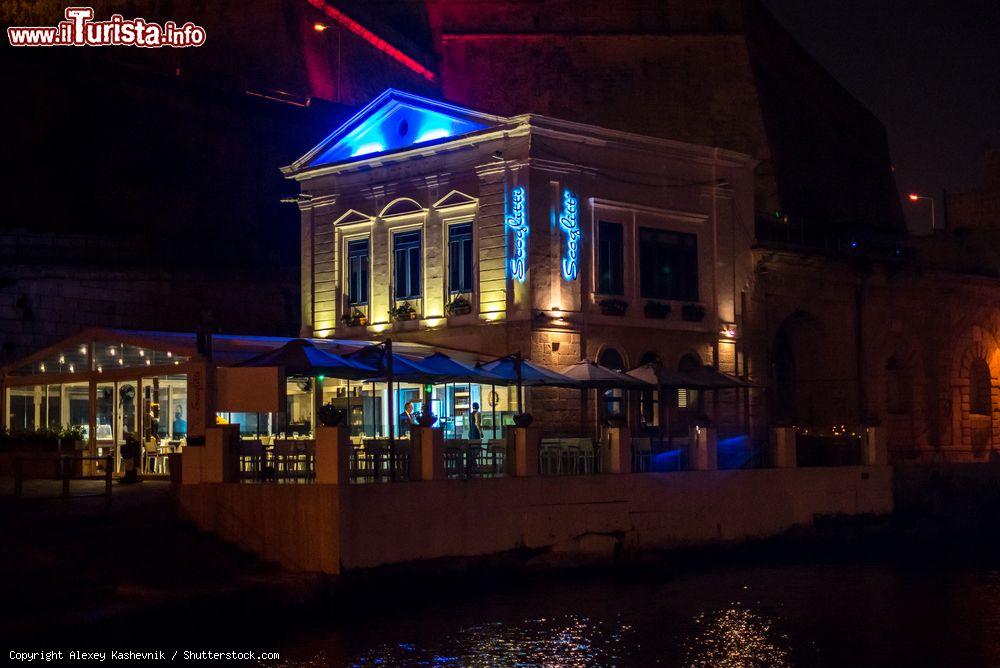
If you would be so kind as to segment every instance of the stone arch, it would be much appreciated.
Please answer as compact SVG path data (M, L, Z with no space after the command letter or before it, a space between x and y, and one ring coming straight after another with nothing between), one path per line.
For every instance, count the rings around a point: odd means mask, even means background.
M773 390L770 397L771 418L778 422L816 427L820 427L847 422L843 415L845 390L840 387L836 396L831 396L831 377L828 371L833 353L827 343L826 329L819 318L806 311L798 309L789 314L777 329L771 342L770 373Z
M1000 343L994 331L979 325L973 325L957 343L952 360L950 384L951 390L952 445L965 457L973 459L984 459L988 451L997 446L997 438L1000 434L1000 426L996 422L995 380L1000 374Z
M624 371L631 368L628 364L626 355L623 351L612 345L604 344L598 351L596 359L597 364L620 371ZM617 356L617 360L614 360L615 356ZM617 364L612 367L611 364Z

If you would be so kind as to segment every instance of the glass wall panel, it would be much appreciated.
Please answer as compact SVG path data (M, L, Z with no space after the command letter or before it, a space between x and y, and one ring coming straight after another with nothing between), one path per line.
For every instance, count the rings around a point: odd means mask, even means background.
M10 374L19 376L28 375L35 375L47 373L59 373L63 374L82 373L87 369L87 362L88 344L80 344L59 351L33 363L13 370Z
M85 437L89 437L89 386L86 382L62 385L62 413L64 417L64 426L78 426L84 429Z
M289 378L286 385L287 393L286 411L284 418L284 427L278 431L282 431L287 435L308 435L312 432L313 418L313 388L314 378Z
M125 434L137 434L137 402L138 398L137 383L133 381L116 382L117 420L116 434L118 444L124 444Z
M7 403L8 407L8 414L6 424L7 428L12 431L33 430L43 425L41 414L42 410L42 397L44 386L11 387L8 391Z
M189 357L177 355L171 350L156 350L144 347L112 342L101 341L94 344L94 369L100 371L115 368L139 368L157 365L178 365L189 360Z
M58 385L48 385L46 389L45 410L45 424L49 429L58 431L64 426L63 417L62 386Z

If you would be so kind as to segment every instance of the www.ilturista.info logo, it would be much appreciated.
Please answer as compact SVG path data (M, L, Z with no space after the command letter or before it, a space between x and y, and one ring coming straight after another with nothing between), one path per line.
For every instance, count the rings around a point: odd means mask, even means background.
M207 38L205 28L189 22L179 26L172 20L160 25L141 18L125 19L120 14L113 14L108 21L93 21L94 11L92 7L66 7L65 20L52 27L8 27L7 32L10 44L17 47L24 46L132 46L144 48L174 47L178 48L202 46Z

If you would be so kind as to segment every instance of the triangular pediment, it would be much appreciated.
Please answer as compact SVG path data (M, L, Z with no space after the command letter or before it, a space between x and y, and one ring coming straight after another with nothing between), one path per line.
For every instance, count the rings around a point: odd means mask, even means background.
M334 221L333 226L338 226L364 223L368 223L372 221L372 217L354 209L350 209Z
M453 190L433 204L435 209L440 209L461 206L475 205L479 200L467 194L457 190Z
M453 140L458 137L483 130L504 120L500 117L480 113L464 108L392 89L387 89L332 133L313 149L290 167L294 170L325 164L340 163L369 158L375 155L403 150L420 145L429 145Z

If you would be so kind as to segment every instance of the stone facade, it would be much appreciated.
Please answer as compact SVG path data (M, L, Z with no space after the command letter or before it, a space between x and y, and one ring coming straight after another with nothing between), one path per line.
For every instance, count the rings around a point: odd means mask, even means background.
M302 207L304 335L415 341L475 352L485 359L520 351L528 358L556 368L586 358L599 360L608 348L618 352L623 368L630 369L655 356L674 369L684 355L693 355L698 363L720 363L725 370L743 373L736 353L741 340L719 337L721 324L741 321L740 300L751 270L753 162L748 156L718 149L648 138L534 116L498 120L496 128L422 151L420 155L392 154L330 166L305 167L293 173L305 196ZM669 302L670 312L662 319L647 318L639 286L639 228L688 233L697 238L697 298L689 305L698 317L684 318L686 301ZM393 323L388 314L392 300L391 238L400 229L422 230L423 288L420 299L410 300L420 317ZM446 225L466 221L474 222L474 285L470 315L448 315ZM624 315L605 314L596 282L596 226L599 221L619 223L624 233L624 287L616 298L628 303ZM370 238L371 296L365 326L349 326L344 255L348 239ZM528 408L545 429L576 427L586 406L576 391L538 390L530 392ZM525 189L529 225L524 283L512 277L507 265L513 254L513 233L505 224L514 188ZM561 265L567 254L567 236L557 222L566 190L578 200L580 237L577 278L566 280ZM731 408L725 430L741 430L740 409Z

